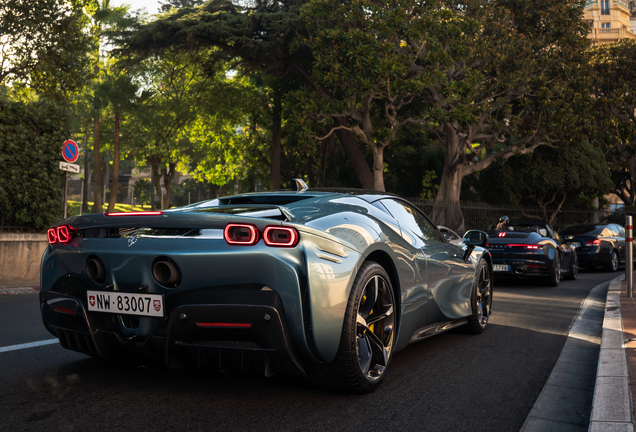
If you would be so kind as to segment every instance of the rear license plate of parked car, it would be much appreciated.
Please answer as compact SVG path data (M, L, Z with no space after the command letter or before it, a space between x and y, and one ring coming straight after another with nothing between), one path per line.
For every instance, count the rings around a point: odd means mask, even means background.
M509 271L510 267L509 265L494 264L493 267L493 271Z
M156 294L140 294L117 292L87 291L88 310L91 311L142 316L164 317L163 304L163 296Z

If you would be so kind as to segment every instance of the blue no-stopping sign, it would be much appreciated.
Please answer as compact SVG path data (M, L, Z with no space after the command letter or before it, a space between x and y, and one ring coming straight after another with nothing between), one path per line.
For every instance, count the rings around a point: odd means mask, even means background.
M66 162L73 163L77 161L79 157L79 147L74 141L69 139L64 142L62 152L63 157Z

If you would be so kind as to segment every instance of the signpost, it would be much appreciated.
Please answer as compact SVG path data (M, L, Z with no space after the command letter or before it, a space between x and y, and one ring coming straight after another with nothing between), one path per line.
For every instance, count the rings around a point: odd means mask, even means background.
M80 173L80 166L75 164L79 157L79 147L74 141L69 139L64 142L62 150L62 156L66 162L60 161L59 168L65 172L64 204L64 213L63 217L66 218L67 216L67 198L68 176L68 172L76 173Z

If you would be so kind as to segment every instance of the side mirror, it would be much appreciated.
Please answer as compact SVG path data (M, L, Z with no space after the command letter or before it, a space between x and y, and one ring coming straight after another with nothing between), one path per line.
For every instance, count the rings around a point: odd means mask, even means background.
M482 231L476 230L470 230L465 233L463 238L464 242L469 248L473 248L478 246L481 247L485 247L487 243L488 238L488 234Z
M468 230L464 235L463 239L466 246L463 258L464 262L467 262L469 259L471 254L475 247L486 247L487 242L488 238L488 234L482 231L476 230Z

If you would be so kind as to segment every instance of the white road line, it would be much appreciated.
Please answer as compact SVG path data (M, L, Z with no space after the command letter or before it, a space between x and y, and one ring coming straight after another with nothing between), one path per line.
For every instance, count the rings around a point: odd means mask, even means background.
M10 346L0 347L0 353L30 348L47 345L54 344L59 342L58 338L52 339L35 342L23 344L14 345Z

